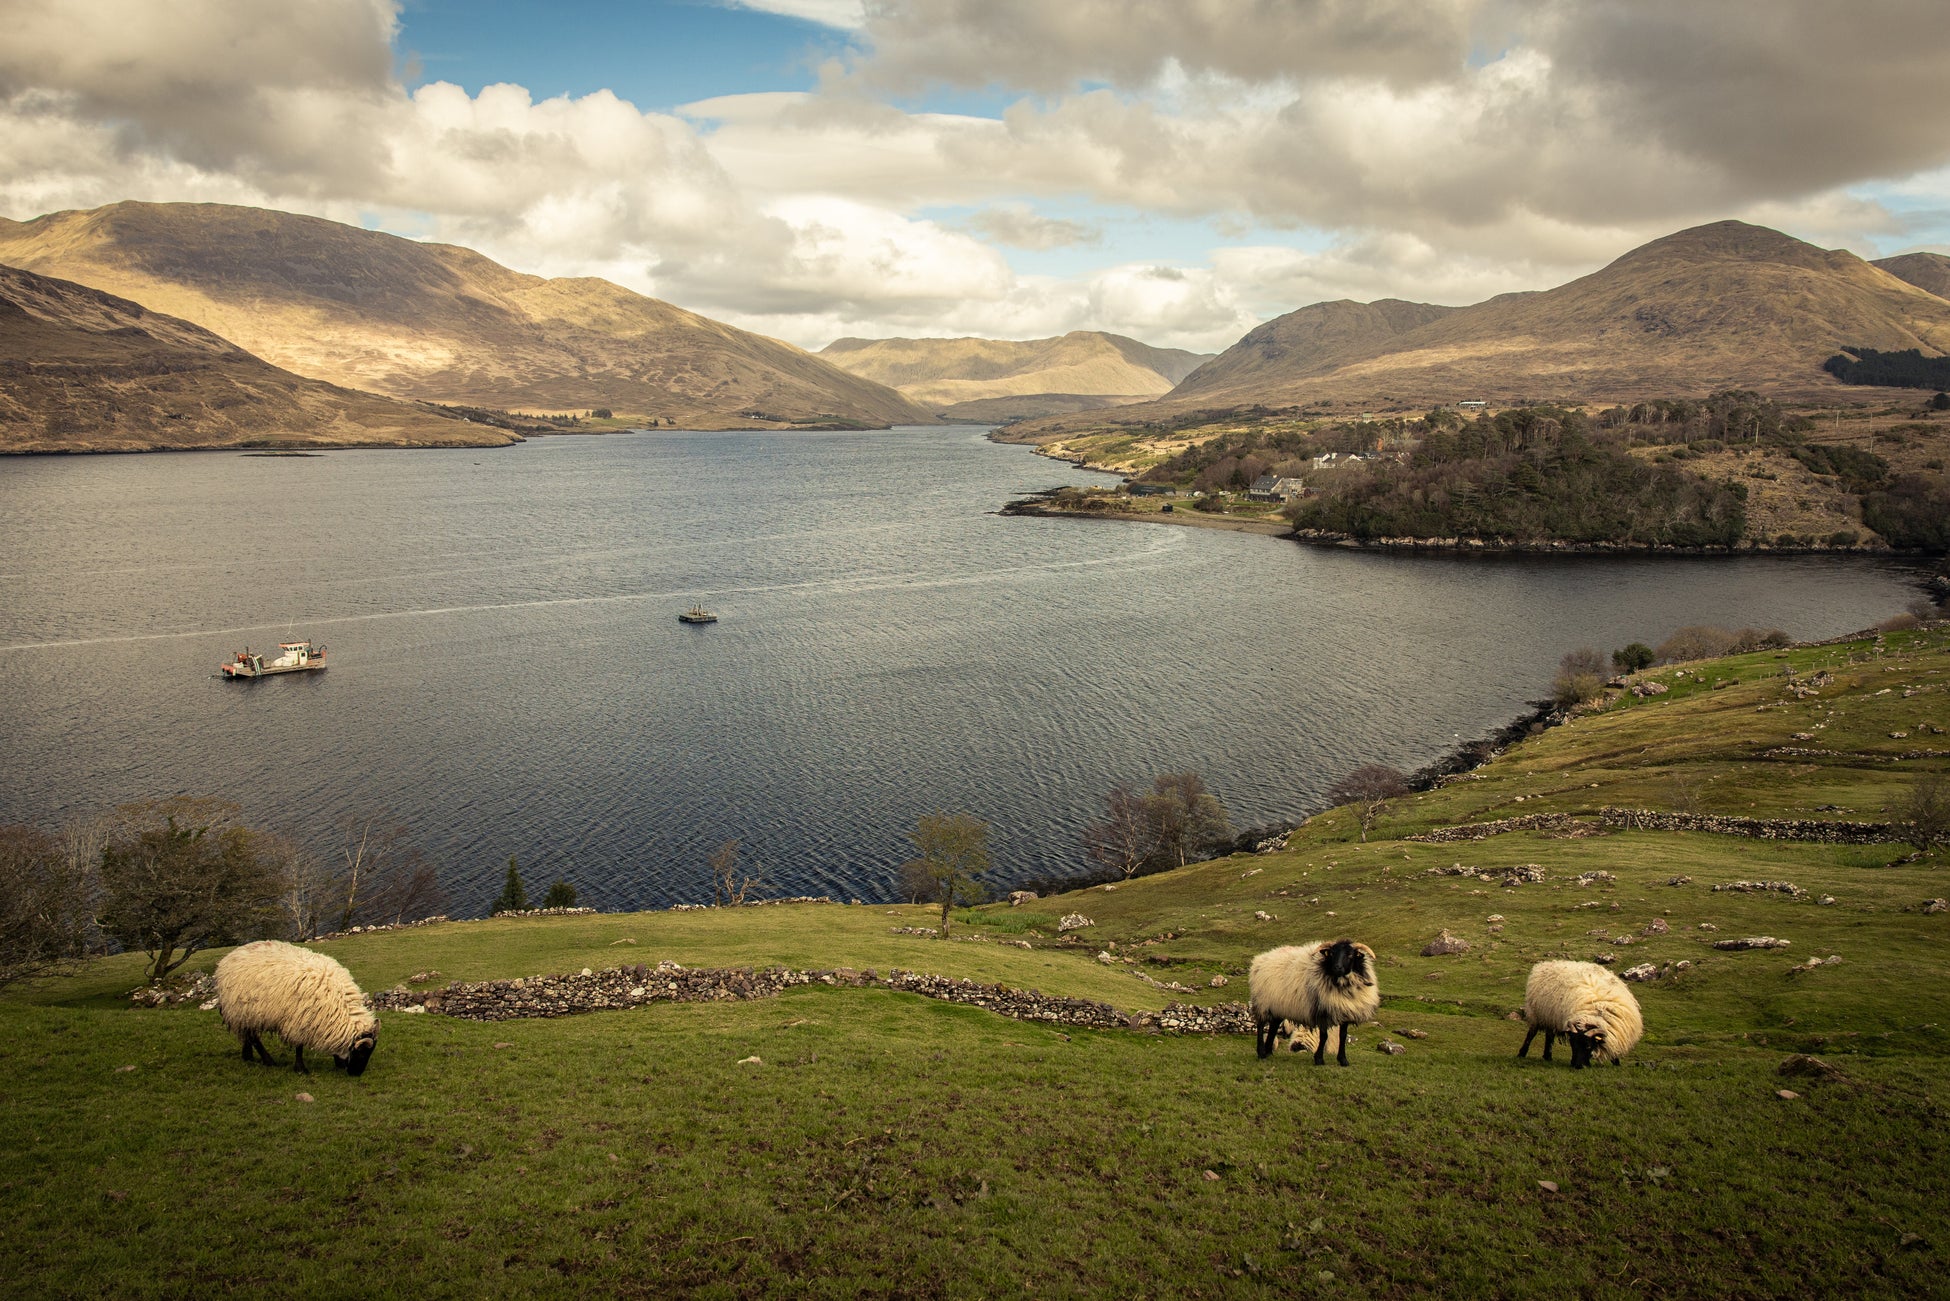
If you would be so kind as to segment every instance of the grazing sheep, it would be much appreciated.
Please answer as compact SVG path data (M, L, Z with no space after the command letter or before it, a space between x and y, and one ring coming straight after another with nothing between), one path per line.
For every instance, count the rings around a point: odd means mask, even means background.
M280 941L257 941L235 949L217 964L215 976L218 1006L226 1027L242 1040L244 1061L252 1061L253 1050L265 1065L274 1065L258 1034L273 1031L296 1049L295 1070L305 1074L304 1049L332 1053L336 1064L355 1077L363 1072L375 1047L378 1023L348 971L331 957Z
M1572 1067L1579 1070L1589 1064L1595 1051L1616 1063L1640 1040L1644 1029L1639 1005L1626 984L1615 974L1599 964L1571 961L1547 961L1534 964L1527 981L1523 1014L1529 1028L1518 1056L1524 1057L1539 1029L1545 1034L1544 1060L1551 1060L1553 1040L1559 1033L1567 1036L1572 1048Z
M1349 938L1330 943L1317 941L1303 946L1284 946L1255 956L1249 971L1250 1005L1256 1028L1256 1045L1259 1058L1268 1057L1284 1020L1314 1032L1314 1064L1323 1065L1329 1029L1340 1026L1337 1062L1346 1067L1347 1025L1368 1021L1378 1011L1380 998L1373 951Z

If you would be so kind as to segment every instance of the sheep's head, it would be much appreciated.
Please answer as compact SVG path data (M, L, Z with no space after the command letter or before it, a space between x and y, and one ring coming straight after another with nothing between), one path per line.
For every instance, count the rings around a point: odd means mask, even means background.
M358 1076L365 1070L376 1045L376 1036L377 1032L376 1028L355 1039L346 1055L335 1058L335 1062L351 1076Z
M1371 979L1369 964L1369 952L1365 947L1350 939L1341 939L1326 948L1321 955L1322 968L1329 979L1338 984L1345 983L1352 979L1364 981Z

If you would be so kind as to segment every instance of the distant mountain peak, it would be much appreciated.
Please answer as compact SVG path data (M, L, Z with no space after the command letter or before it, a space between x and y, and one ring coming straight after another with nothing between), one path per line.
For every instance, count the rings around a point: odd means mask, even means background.
M298 374L403 398L518 410L568 411L598 408L708 428L817 424L884 425L928 422L927 409L798 349L591 277L551 280L514 271L471 249L407 239L310 216L232 205L123 202L0 227L0 261L94 286L197 323Z

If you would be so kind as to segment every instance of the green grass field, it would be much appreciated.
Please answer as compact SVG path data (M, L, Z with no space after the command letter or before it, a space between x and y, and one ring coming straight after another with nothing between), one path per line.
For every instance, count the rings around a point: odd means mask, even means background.
M1934 1294L1950 1251L1950 997L1944 983L1950 917L1921 909L1950 890L1941 852L1908 861L1903 845L1828 846L1687 833L1513 834L1449 845L1399 839L1451 823L1618 805L1775 817L1886 819L1919 772L1950 770L1950 759L1894 757L1949 746L1950 638L1937 631L1655 671L1669 694L1623 701L1528 741L1473 775L1398 803L1363 845L1347 811L1316 817L1281 854L1236 857L1014 909L998 904L962 913L950 943L890 932L928 917L920 908L808 906L458 923L324 944L371 990L437 968L437 983L674 959L687 965L908 967L1156 1009L1174 980L1209 1002L1241 999L1250 955L1276 944L1350 933L1378 951L1385 999L1379 1025L1356 1031L1347 1071L1282 1052L1262 1064L1248 1040L1051 1029L879 988L800 987L781 997L492 1024L388 1014L370 1071L358 1079L247 1066L213 1012L129 1008L140 964L126 956L0 995L0 1291L17 1296L349 1295L468 1296L1250 1296L1761 1296ZM1623 1068L1581 1071L1516 1056L1523 975L1536 959L1600 955L1690 969L1638 987L1648 1034ZM1508 888L1428 869L1540 864L1544 881ZM1783 664L1834 676L1806 700L1784 693ZM1791 941L1783 950L1721 953L1713 940L1765 933ZM1716 883L1790 880L1806 895L1714 893ZM1796 1052L1819 1053L1834 1078L1778 1075ZM1472 942L1465 955L1418 956L1443 928ZM1053 919L1076 910L1096 921L1076 940L1058 941ZM1789 975L1811 955L1843 960Z

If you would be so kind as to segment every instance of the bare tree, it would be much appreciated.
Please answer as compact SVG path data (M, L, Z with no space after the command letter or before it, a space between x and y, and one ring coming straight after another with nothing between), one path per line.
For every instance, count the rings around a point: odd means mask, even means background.
M911 836L921 855L903 866L903 881L917 901L938 902L941 912L941 937L948 937L951 906L978 902L987 895L983 878L992 870L987 847L988 825L972 815L937 813L922 816Z
M1091 858L1129 879L1157 853L1158 843L1149 797L1137 794L1128 784L1120 783L1107 792L1105 817L1085 827L1083 838L1086 851Z
M739 864L739 854L741 843L737 838L723 843L708 859L712 880L714 904L725 906L739 906L745 903L752 891L763 887L765 883L762 877L742 875Z
M1366 764L1357 768L1330 787L1327 794L1334 807L1356 805L1363 842L1367 841L1368 833L1386 810L1388 801L1408 793L1407 778L1398 770L1379 764Z
M267 867L281 883L281 900L291 937L300 941L316 938L338 914L340 884L330 865L294 838L284 833L271 832L258 835L258 852Z
M1950 782L1943 774L1925 773L1918 776L1908 796L1896 812L1895 827L1902 841L1925 853L1937 845L1950 843Z
M331 917L332 930L343 931L355 925L395 923L431 915L445 902L446 894L439 882L436 869L419 848L408 825L394 822L389 811L382 810L347 816L342 823L339 869L335 881L335 916Z
M31 825L0 826L0 987L24 979L61 972L84 957L89 947L94 897L93 864L73 859L65 850L62 837Z
M1158 861L1180 867L1230 835L1229 817L1223 803L1206 788L1200 774L1194 772L1164 773L1153 780L1153 793L1147 801Z
M150 955L149 983L156 983L198 951L281 929L281 883L259 858L256 835L237 822L238 806L221 800L180 797L120 807L102 854L103 908L99 924L128 949L139 949Z
M1596 698L1602 690L1606 674L1606 658L1595 649L1585 647L1566 653L1561 659L1558 671L1553 683L1553 700L1560 706L1568 708Z

